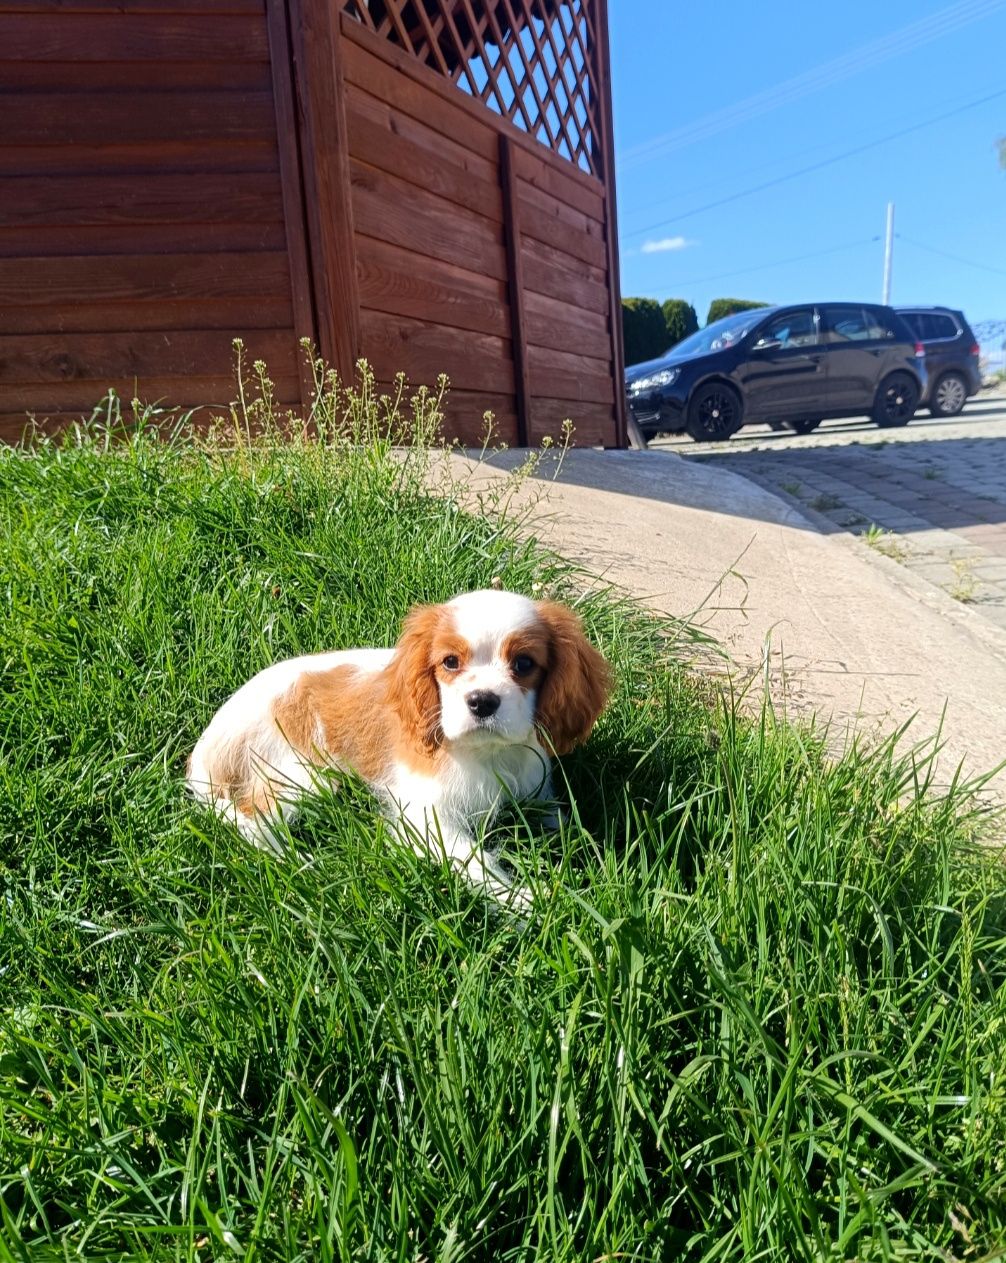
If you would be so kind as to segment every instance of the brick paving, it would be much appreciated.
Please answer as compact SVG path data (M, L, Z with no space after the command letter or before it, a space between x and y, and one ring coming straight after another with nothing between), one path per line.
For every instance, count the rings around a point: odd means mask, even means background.
M809 437L748 426L726 444L697 444L684 437L660 439L650 445L729 469L792 501L822 530L856 533L867 547L880 551L1006 630L1006 394L1001 392L971 400L959 418L937 421L923 412L904 429L881 430L866 422L826 422Z

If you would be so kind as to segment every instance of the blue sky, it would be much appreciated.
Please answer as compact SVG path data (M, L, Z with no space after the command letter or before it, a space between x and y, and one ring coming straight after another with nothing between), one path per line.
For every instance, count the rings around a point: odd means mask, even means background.
M886 203L896 203L892 303L942 303L964 309L971 321L1006 318L1006 174L998 168L995 138L1006 134L1006 0L851 0L834 5L689 4L664 0L609 0L622 291L625 296L682 297L693 303L702 323L711 298L726 296L781 302L830 299L881 300Z

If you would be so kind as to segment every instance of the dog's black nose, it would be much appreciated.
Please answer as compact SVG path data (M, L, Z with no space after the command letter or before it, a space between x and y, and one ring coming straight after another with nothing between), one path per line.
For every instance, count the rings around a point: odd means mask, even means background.
M496 712L500 704L500 697L491 691L483 690L477 690L466 694L465 701L470 711L479 719L487 718Z

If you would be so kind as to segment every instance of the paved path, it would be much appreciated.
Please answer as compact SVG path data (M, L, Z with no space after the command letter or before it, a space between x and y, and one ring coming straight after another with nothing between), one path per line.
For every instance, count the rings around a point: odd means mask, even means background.
M525 451L494 453L481 463L451 458L467 480L467 495L496 494L528 510L527 529L593 574L665 612L707 626L734 663L734 684L749 687L756 702L765 683L782 712L831 717L833 742L840 744L847 729L888 732L914 719L905 741L912 744L934 734L943 719L945 752L940 761L941 777L947 780L961 760L971 773L991 771L1006 755L1006 633L962 603L836 528L824 534L783 498L721 466L722 460L682 459L668 452L608 452L573 450L558 470L551 456L515 491L505 474L526 459Z
M810 436L800 437L759 427L746 428L727 444L696 444L687 439L658 440L655 446L738 473L790 501L826 532L847 532L961 603L971 606L998 627L1006 631L1006 395L980 395L958 419L936 420L923 413L905 429L881 430L867 422L828 422Z

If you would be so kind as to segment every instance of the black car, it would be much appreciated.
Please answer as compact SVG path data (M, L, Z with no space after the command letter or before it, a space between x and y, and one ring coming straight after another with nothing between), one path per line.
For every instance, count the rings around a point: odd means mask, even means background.
M929 385L921 400L933 416L944 417L960 413L969 397L981 389L981 375L979 363L980 347L963 313L946 307L898 307L898 312L924 347Z
M659 359L626 369L627 402L643 434L685 430L695 441L726 440L748 422L782 422L798 433L810 432L822 419L869 414L880 426L900 426L911 420L927 383L923 349L902 319L890 307L858 303L825 303L757 309L729 316L684 339Z

